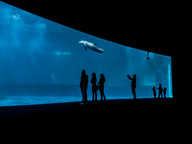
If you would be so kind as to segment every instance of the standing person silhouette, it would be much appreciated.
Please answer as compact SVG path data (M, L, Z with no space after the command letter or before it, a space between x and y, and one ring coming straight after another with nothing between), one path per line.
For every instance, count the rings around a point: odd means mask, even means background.
M135 93L136 85L136 74L134 74L132 79L129 74L128 76L127 74L127 77L131 80L132 80L131 84L133 96L134 101L136 98L136 91Z
M162 99L162 95L163 89L161 85L162 84L159 84L159 88L156 88L160 91L159 92L158 98L160 98L160 94Z
M82 96L82 101L85 105L87 101L87 94L88 80L88 76L86 74L85 70L82 70L81 81L80 80L80 85Z
M100 75L99 85L98 88L99 86L101 97L101 102L104 98L105 101L106 99L104 92L104 86L105 78L103 74Z
M152 89L153 91L153 95L155 99L156 97L156 88L154 87Z
M97 87L96 83L97 81L96 77L96 73L92 73L91 84L92 82L92 101L95 101L93 100L97 101Z

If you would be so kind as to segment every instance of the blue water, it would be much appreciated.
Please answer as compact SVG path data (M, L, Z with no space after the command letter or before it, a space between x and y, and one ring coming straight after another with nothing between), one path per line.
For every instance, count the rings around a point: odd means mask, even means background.
M158 87L160 83L167 88L167 97L173 97L172 88L171 57L153 53L149 53L150 60L145 59L148 52L117 44L76 30L43 18L0 1L0 106L7 105L14 105L37 104L77 101L81 101L81 95L79 86L82 69L85 69L88 76L89 76L88 95L88 99L91 100L92 93L90 80L93 72L97 73L97 81L99 78L100 74L104 74L106 79L105 86L105 94L107 99L112 99L133 98L131 90L131 81L127 78L127 74L133 76L133 74L137 74L137 89L136 87L137 98L153 98L152 86ZM84 40L92 43L96 43L96 46L104 50L104 53L99 53L88 48L85 50L84 45L77 43L82 40Z

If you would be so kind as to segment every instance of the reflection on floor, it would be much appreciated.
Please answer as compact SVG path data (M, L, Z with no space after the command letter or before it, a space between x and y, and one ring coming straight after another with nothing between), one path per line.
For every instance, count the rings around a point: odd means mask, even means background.
M0 99L0 106L11 106L28 105L45 104L58 103L75 102L80 102L82 100L81 96L1 96ZM125 96L107 96L107 100L118 99L130 99L133 97ZM91 101L92 99L92 97L88 97L88 100ZM101 99L99 95L98 98L99 101Z

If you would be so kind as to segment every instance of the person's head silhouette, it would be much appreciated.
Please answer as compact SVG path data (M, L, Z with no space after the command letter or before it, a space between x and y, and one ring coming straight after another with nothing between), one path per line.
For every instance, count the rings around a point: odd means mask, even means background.
M86 71L85 73L85 70L82 70L82 75L85 75Z
M96 73L92 73L92 77L96 77Z

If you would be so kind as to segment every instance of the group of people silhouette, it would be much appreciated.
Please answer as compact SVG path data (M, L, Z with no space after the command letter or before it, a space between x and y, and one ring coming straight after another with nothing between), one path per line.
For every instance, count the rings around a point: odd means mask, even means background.
M106 98L104 92L104 88L105 78L104 74L100 74L100 78L98 84L97 82L96 73L93 72L92 75L91 81L90 81L92 84L92 101L97 101L97 90L100 90L101 100L102 101L106 101ZM80 85L82 97L82 103L87 103L87 95L88 79L88 75L87 75L85 70L82 70L81 75L82 73L81 78ZM135 75L134 73L133 78L128 75L126 76L131 80L132 80L131 84L133 96L133 99L136 99L136 91L135 93L136 85L136 73Z
M164 93L164 98L166 98L166 96L167 88L165 86L163 90L163 88L160 83L158 88L157 88L159 91L158 98L163 98L163 91ZM152 89L153 91L153 95L155 99L156 97L156 87L153 87Z
M106 100L106 98L104 92L104 87L105 79L104 74L101 74L100 77L98 84L97 82L96 73L92 73L92 77L90 82L92 83L92 101L97 101L97 90L100 90L101 100L101 101ZM87 95L88 79L88 75L87 75L85 70L82 70L81 81L80 80L80 85L82 96L82 101L83 103L87 103Z
M92 77L90 82L92 83L92 101L97 101L97 90L100 90L101 100L101 101L106 100L106 98L104 92L104 88L105 78L104 74L101 74L100 77L98 84L97 82L96 73L92 73ZM88 75L87 75L85 70L82 70L81 81L80 80L80 85L82 96L82 101L83 103L87 103L87 95L88 79ZM163 90L163 87L161 85L160 83L158 88L154 87L151 89L153 90L153 94L154 98L157 98L156 95L156 89L160 90L159 91L158 98L162 98L166 98L166 94L167 90L165 86ZM136 98L136 74L134 74L132 78L130 75L127 75L128 79L132 80L131 85L133 96L134 101Z

